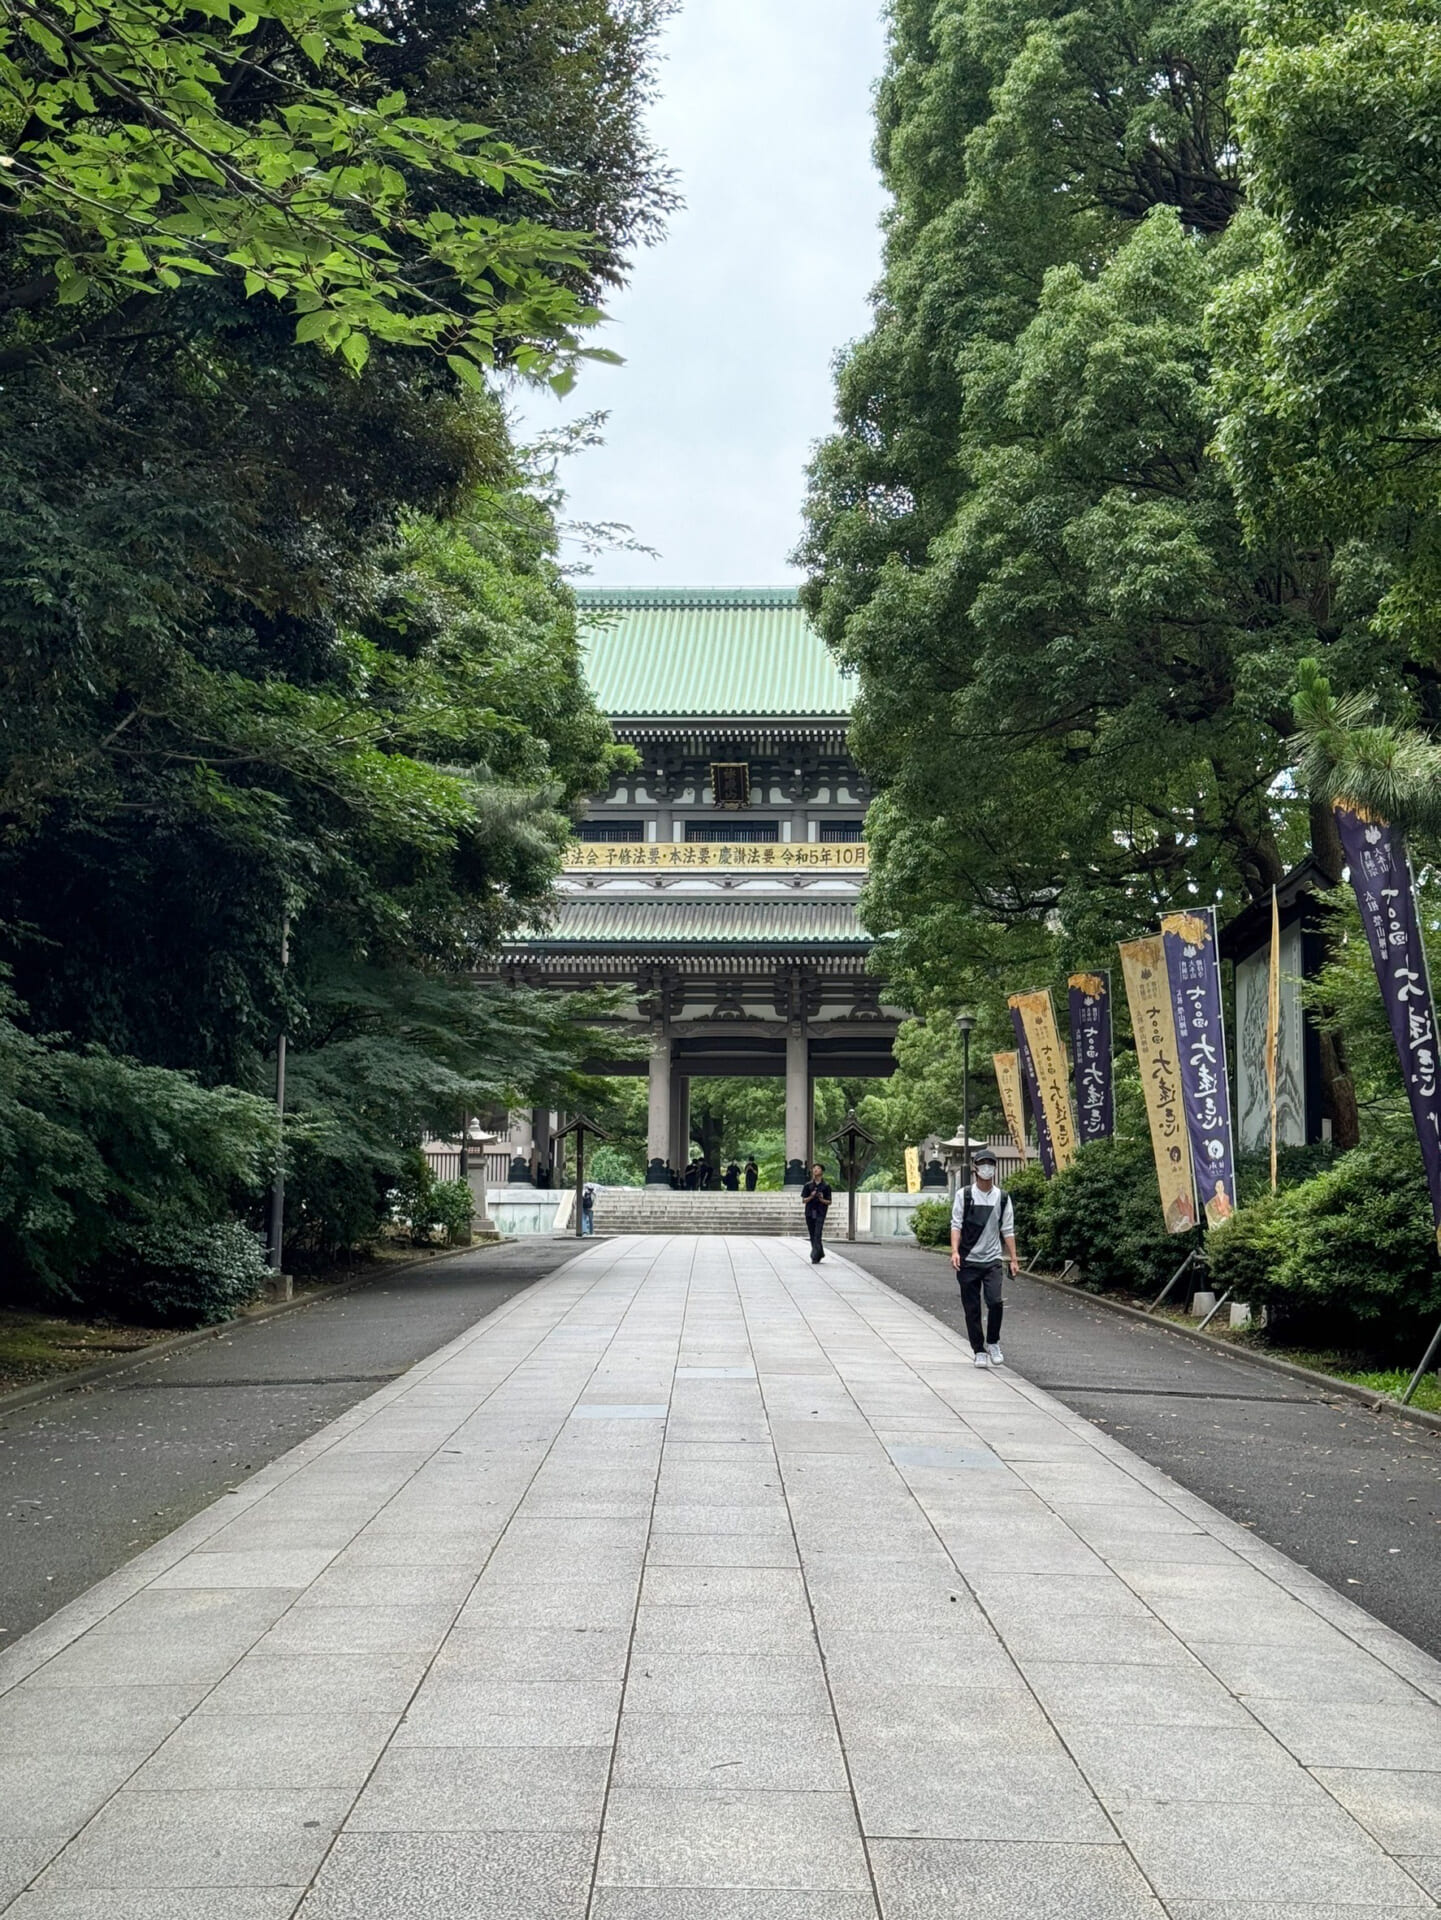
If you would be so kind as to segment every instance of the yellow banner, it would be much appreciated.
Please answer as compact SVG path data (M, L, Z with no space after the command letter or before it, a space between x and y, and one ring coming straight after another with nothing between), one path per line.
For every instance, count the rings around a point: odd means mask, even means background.
M1123 943L1119 949L1147 1108L1164 1220L1169 1233L1187 1232L1198 1224L1192 1164L1181 1098L1178 1049L1162 938L1158 935Z
M919 1192L921 1185L921 1170L919 1150L913 1146L907 1146L904 1151L907 1193Z
M1076 1150L1075 1130L1070 1101L1068 1061L1061 1045L1049 990L1010 995L1008 1005L1019 1012L1034 1066L1039 1097L1050 1138L1056 1172L1062 1171L1073 1162Z
M1018 1052L1012 1051L993 1054L993 1061L1006 1125L1024 1164L1027 1156L1020 1062Z
M812 869L835 871L866 871L868 850L865 842L827 843L615 842L582 842L569 845L564 860L565 870L642 868L647 869L705 868Z

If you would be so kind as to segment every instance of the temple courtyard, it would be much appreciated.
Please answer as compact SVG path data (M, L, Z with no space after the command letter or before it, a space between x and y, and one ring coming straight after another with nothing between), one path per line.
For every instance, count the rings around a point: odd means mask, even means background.
M980 1373L955 1331L836 1252L814 1268L800 1239L623 1236L593 1243L207 1506L0 1654L0 1910L11 1920L705 1920L1387 1920L1436 1912L1441 1888L1441 1663L1013 1369Z

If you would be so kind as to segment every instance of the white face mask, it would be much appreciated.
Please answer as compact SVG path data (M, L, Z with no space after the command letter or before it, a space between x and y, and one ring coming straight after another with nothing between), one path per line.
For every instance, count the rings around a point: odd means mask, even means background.
M976 1184L987 1187L993 1183L995 1176L995 1170L992 1166L977 1167L974 1172L974 1179Z

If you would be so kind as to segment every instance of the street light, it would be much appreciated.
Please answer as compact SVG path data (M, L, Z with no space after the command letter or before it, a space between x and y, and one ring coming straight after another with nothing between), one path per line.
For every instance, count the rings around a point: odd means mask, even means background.
M969 1093L969 1058L970 1036L975 1024L974 1016L968 1011L961 1011L955 1017L955 1024L961 1036L963 1052L963 1103L962 1134L964 1143L963 1152L963 1179L967 1186L971 1180L971 1151Z

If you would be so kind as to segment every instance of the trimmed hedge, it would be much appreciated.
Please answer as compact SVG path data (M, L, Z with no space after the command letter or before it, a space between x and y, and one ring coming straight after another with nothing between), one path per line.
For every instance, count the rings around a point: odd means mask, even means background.
M1381 1330L1404 1337L1411 1323L1433 1320L1441 1310L1441 1276L1438 1272L1430 1201L1419 1150L1411 1138L1375 1142L1341 1156L1314 1178L1242 1206L1231 1221L1210 1235L1208 1250L1213 1281L1218 1291L1233 1288L1238 1298L1374 1335Z
M1117 1139L1092 1143L1079 1151L1072 1165L1049 1182L1037 1211L1034 1249L1036 1258L1057 1269L1070 1259L1080 1266L1084 1284L1101 1289L1119 1289L1143 1294L1159 1290L1195 1244L1196 1234L1170 1235L1165 1228L1158 1198L1154 1162L1149 1142Z

